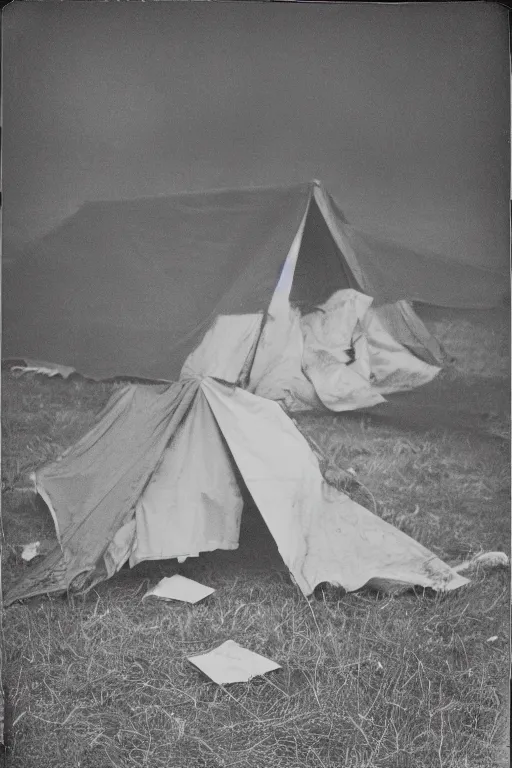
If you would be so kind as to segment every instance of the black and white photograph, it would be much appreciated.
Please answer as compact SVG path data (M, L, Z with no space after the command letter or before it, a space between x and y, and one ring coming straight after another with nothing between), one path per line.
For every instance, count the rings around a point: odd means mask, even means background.
M481 2L379 3L249 0L14 0L2 8L1 159L2 330L1 437L0 766L12 768L504 768L510 763L510 296L511 132L509 12L504 4Z

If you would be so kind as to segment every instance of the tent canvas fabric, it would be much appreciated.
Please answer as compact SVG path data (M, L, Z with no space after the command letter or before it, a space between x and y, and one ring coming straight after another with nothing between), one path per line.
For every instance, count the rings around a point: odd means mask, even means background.
M417 301L436 306L486 308L499 302L501 276L452 261L418 253L365 236L348 223L335 202L318 181L289 187L225 190L129 200L88 202L60 226L32 245L4 272L3 358L36 359L73 367L82 374L93 378L124 376L175 382L188 355L196 348L216 316L266 312L290 250L297 250L290 301L305 310L323 303L337 290L352 288L369 295L399 342L434 365L442 362L442 352L415 314L395 302Z
M50 359L96 376L119 375L179 379L170 384L132 385L116 390L91 431L53 463L35 472L35 487L53 514L58 540L53 550L6 593L5 605L37 594L86 589L114 574L126 562L196 556L202 551L237 548L243 503L236 472L240 473L298 587L307 595L325 580L353 591L376 580L449 591L468 581L421 545L359 505L323 480L317 459L285 411L319 406L336 412L382 402L383 394L427 382L440 370L411 353L397 336L406 329L418 349L433 349L427 332L407 304L407 282L400 283L400 270L389 279L353 250L354 234L320 184L314 183L291 189L214 193L100 206L89 206L40 245L41 290L29 294L34 300L19 334L9 321L7 347L15 355ZM490 302L491 280L476 289L463 269L457 286L450 287L441 274L427 284L430 301ZM34 284L37 263L35 250L20 267L18 286ZM324 244L313 241L314 217L323 224ZM355 359L346 359L348 343Z
M332 487L323 479L317 461L305 439L278 404L210 377L195 376L164 388L129 385L113 395L96 427L58 460L35 474L36 487L53 513L59 540L51 552L6 593L5 606L38 594L87 589L112 576L128 559L132 566L144 560L192 557L202 551L237 548L243 501L234 470L236 464L294 580L303 593L309 596L317 584L328 581L353 591L376 580L448 591L464 585L467 580L421 545Z
M451 590L467 582L435 555L328 484L321 475L318 462L309 445L279 404L248 390L261 388L261 373L268 387L274 385L273 400L287 400L276 393L281 383L284 395L302 396L307 406L311 406L299 377L301 354L285 358L285 369L277 372L273 363L288 348L291 331L299 342L303 335L297 329L298 316L290 310L286 288L275 291L269 310L269 344L261 332L262 315L220 316L201 343L184 364L179 382L168 385L131 385L115 391L92 430L54 462L34 473L35 487L53 515L58 541L52 551L7 592L6 605L38 594L87 589L115 574L127 560L132 567L145 560L196 557L202 552L237 548L244 500L237 479L238 471L267 525L296 584L306 596L325 580L353 591L374 581ZM305 315L315 339L308 366L309 387L332 411L368 405L367 396L381 398L367 381L374 358L376 370L410 373L415 367L432 368L415 358L384 332L368 334L368 343L354 362L360 372L352 373L339 357L333 357L334 365L315 365L317 352L326 353L326 341L339 353L338 335L344 348L355 321L365 320L372 299L350 289L334 293L334 327L328 313ZM236 386L246 372L246 389ZM322 335L323 323L336 336ZM290 363L300 384L293 386Z

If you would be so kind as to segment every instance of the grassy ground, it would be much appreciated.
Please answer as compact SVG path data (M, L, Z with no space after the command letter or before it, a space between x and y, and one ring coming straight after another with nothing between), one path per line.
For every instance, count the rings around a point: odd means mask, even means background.
M454 357L454 366L458 372L471 376L475 375L489 379L510 376L510 305L491 310L462 310L428 307L416 308L428 329L441 343L448 354Z
M344 595L333 589L317 590L316 600L306 601L291 583L268 532L255 509L246 510L239 551L211 553L178 566L174 561L144 564L120 574L80 599L36 599L6 609L4 619L6 706L9 768L119 768L199 766L358 768L493 768L507 763L509 571L474 572L470 586L444 597L410 594L391 597L366 592ZM508 399L506 379L465 375L452 371L414 395L394 398L388 406L365 413L300 417L299 425L337 465L353 468L362 485L354 487L355 498L450 561L484 549L507 550L509 541L509 482ZM19 545L54 536L51 518L27 490L27 474L42 462L54 457L88 428L109 395L112 386L29 377L17 378L6 372L3 384L3 579L5 587L23 571ZM221 688L205 679L185 658L230 638L277 661L283 668L253 682ZM178 572L214 587L218 591L197 606L142 601L143 594L163 576Z

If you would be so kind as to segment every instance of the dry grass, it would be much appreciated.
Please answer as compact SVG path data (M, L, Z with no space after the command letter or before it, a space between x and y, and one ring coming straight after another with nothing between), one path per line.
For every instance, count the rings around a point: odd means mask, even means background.
M504 636L491 646L485 639L501 630L493 603L504 598L506 583L501 574L479 581L463 596L430 601L412 596L380 599L369 595L350 595L339 601L315 603L315 621L308 606L290 587L261 576L234 582L209 574L219 591L207 602L196 607L141 603L141 594L149 582L124 576L83 601L17 606L10 612L8 638L9 702L13 712L10 765L62 767L203 765L256 766L462 766L469 755L473 765L498 766L503 666ZM284 668L252 683L221 688L205 679L186 660L187 655L218 644L229 637L276 660ZM484 595L489 611L480 610Z
M446 597L411 594L392 597L363 592L344 596L337 589L318 590L317 599L307 602L292 585L259 515L247 510L239 551L206 555L179 566L171 560L127 569L83 598L36 599L9 607L4 616L5 668L9 768L69 768L225 766L287 768L494 768L506 764L509 572L477 572L468 587ZM458 433L438 426L414 430L380 422L369 413L346 416L303 416L299 421L303 433L311 435L335 464L353 467L360 483L353 492L357 499L449 560L482 549L503 549L509 542L509 443L481 432ZM4 580L8 582L28 566L20 562L18 545L52 535L51 519L23 489L29 470L58 453L86 430L109 395L109 386L5 375L3 396ZM210 682L185 659L230 638L275 660L283 667L262 679L222 688ZM178 571L218 590L204 602L194 606L141 600L145 590L163 576ZM503 400L487 388L486 408L504 419ZM467 403L481 402L482 384L467 381ZM448 376L431 391L441 393L453 383Z

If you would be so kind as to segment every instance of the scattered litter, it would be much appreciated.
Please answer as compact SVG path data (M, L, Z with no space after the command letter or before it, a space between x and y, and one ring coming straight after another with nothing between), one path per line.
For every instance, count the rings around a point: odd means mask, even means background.
M479 555L474 558L475 562L484 565L491 567L503 566L507 566L509 563L509 559L507 555L503 552L498 551L496 552L491 552L483 553Z
M498 636L493 636L489 638L488 638L486 642L491 643L496 641L497 639L498 641Z
M47 363L36 361L26 361L26 363L22 365L15 365L10 368L11 373L18 376L30 373L34 373L40 375L45 375L51 378L56 376L60 376L65 379L69 378L75 372L75 368L68 366Z
M492 552L485 552L470 559L452 567L458 573L476 568L478 566L489 568L506 567L509 563L509 558L505 553L498 551Z
M154 597L165 600L174 600L196 604L198 602L213 593L215 590L178 574L176 574L171 577L165 577L154 587L145 594L143 599L147 597Z
M239 682L247 682L253 678L281 668L278 664L241 646L234 641L228 640L214 650L195 656L187 657L187 660L196 666L214 682L221 685Z
M37 540L36 542L32 542L23 546L23 549L21 555L22 559L26 562L29 562L40 554L40 548L41 542Z
M354 468L353 467L349 467L347 470L347 472L353 476L357 475L356 474L356 472Z
M32 542L25 545L16 545L21 548L21 557L25 562L29 562L39 556L45 556L56 546L56 541L54 540L44 538L39 541Z

